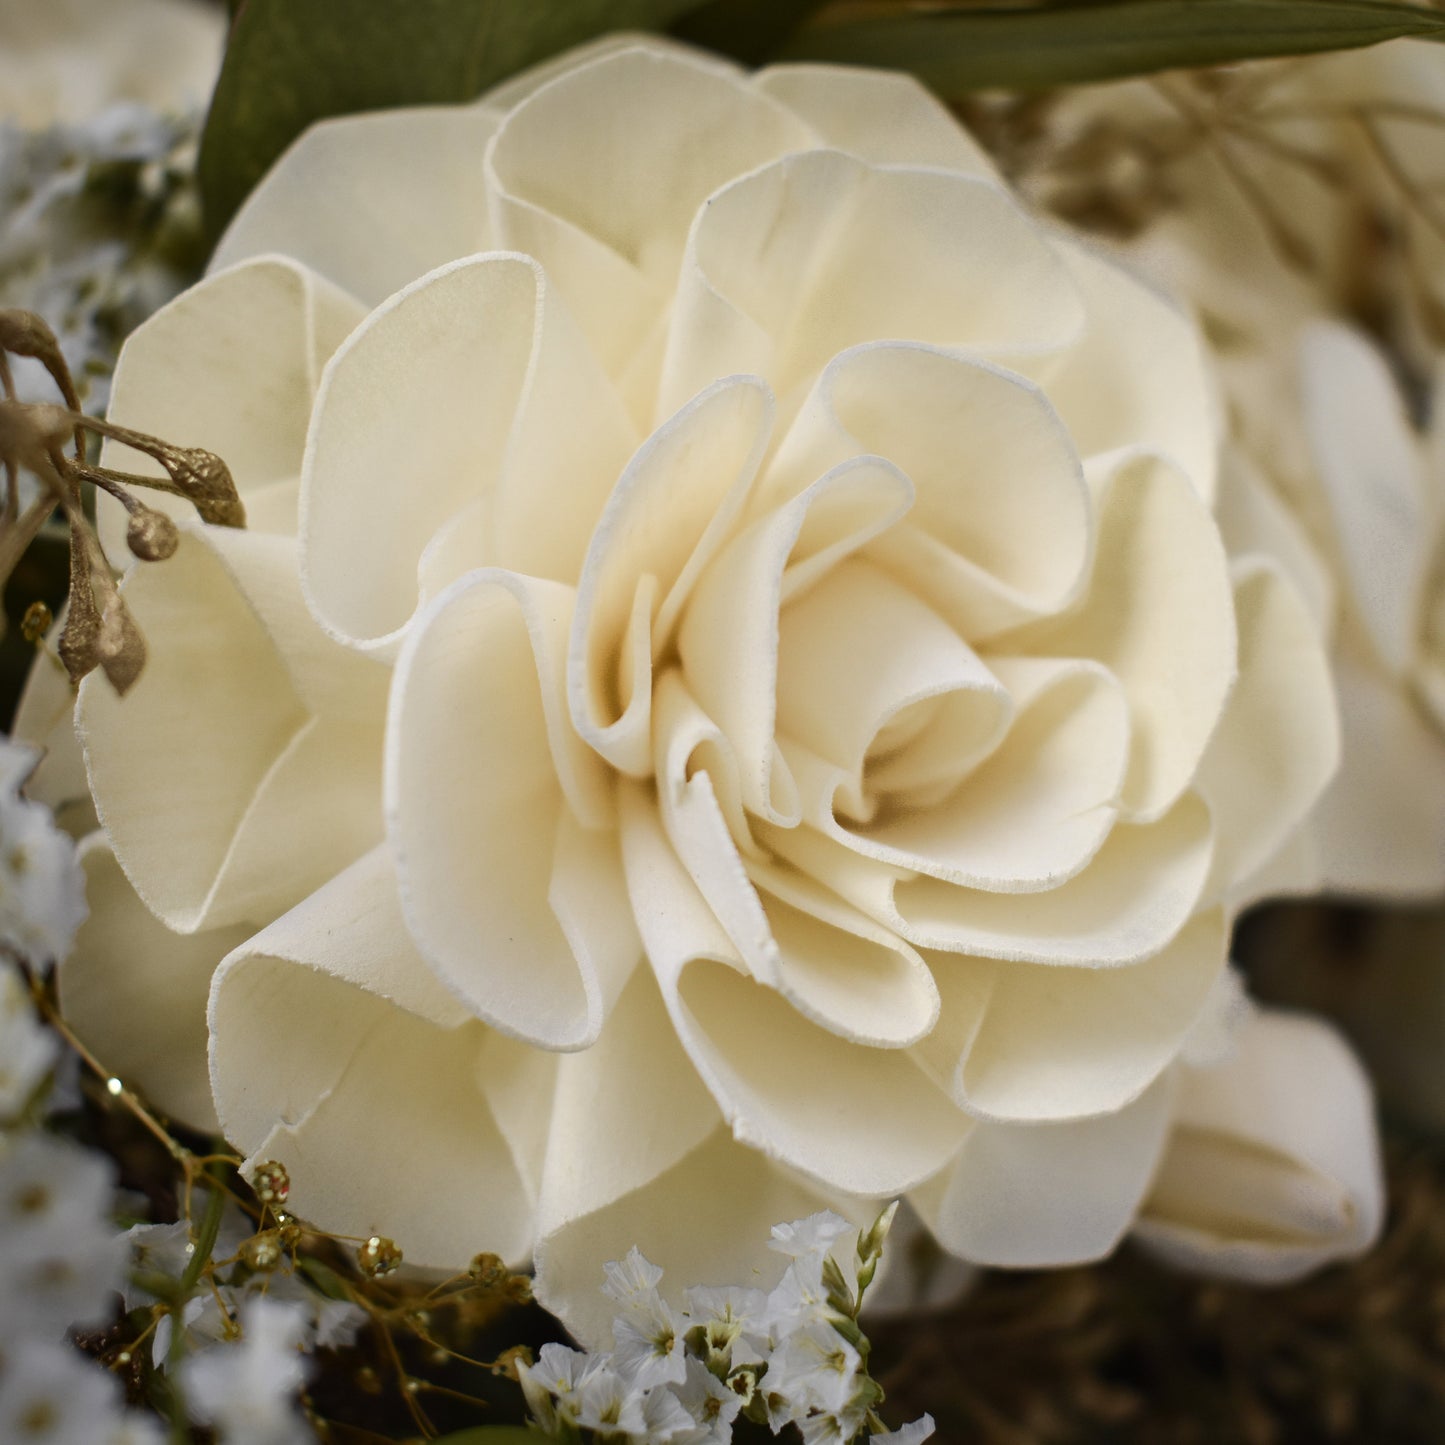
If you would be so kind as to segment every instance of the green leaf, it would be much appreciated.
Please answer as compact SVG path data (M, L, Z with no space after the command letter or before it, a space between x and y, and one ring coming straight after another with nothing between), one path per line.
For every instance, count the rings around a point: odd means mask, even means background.
M910 70L946 97L988 87L1038 88L1191 67L1360 47L1399 37L1445 38L1445 13L1387 0L1095 0L1056 8L977 9L956 2L922 12L886 7L864 18L807 24L782 47L780 58L824 60Z
M540 1445L549 1437L522 1426L485 1426L467 1429L440 1437L432 1445Z
M202 137L198 173L208 227L215 237L280 153L312 122L330 116L391 106L464 102L524 68L610 30L663 28L704 0L247 0L234 25Z
M809 14L821 8L827 0L708 0L674 27L674 33L684 40L718 51L752 65L759 64L787 40Z

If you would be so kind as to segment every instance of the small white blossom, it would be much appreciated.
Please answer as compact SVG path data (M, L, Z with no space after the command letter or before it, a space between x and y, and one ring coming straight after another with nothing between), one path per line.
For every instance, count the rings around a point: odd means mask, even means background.
M846 1411L842 1415L826 1414L816 1414L796 1420L804 1445L849 1445L863 1425L865 1416L862 1409Z
M58 829L48 808L20 796L19 777L28 776L27 762L33 765L34 752L0 739L6 785L0 789L0 947L41 967L66 956L87 913L83 877L73 840Z
M636 1436L645 1434L646 1425L641 1394L616 1371L604 1364L587 1374L576 1393L578 1405L575 1421L584 1428Z
M581 1352L553 1342L543 1346L535 1365L519 1365L518 1376L529 1408L548 1434L554 1429L558 1413L569 1422L575 1422L581 1406L580 1387L602 1362Z
M618 1317L614 1323L614 1340L613 1363L619 1374L640 1390L657 1385L681 1382L685 1374L683 1336L677 1316L660 1300L655 1309L632 1311Z
M128 1411L112 1423L107 1434L101 1437L96 1445L164 1445L165 1435L158 1423L151 1418L136 1411Z
M602 1287L602 1292L625 1306L630 1306L639 1302L649 1304L658 1298L657 1287L663 1276L663 1269L650 1263L634 1245L624 1261L604 1264L605 1282Z
M621 1306L613 1324L614 1350L591 1355L556 1345L545 1346L537 1363L518 1372L532 1417L547 1434L571 1437L578 1427L638 1445L729 1445L738 1415L765 1420L775 1433L796 1424L807 1445L850 1445L862 1436L881 1392L862 1365L867 1346L855 1329L856 1303L879 1257L893 1212L886 1209L868 1233L865 1257L853 1256L852 1280L829 1252L853 1227L828 1212L773 1229L773 1247L791 1259L781 1282L772 1292L730 1287L693 1287L684 1292L685 1310L676 1313L658 1291L664 1274L633 1248L625 1260L606 1265L603 1292ZM932 1421L921 1421L896 1436L901 1445L914 1445L932 1431ZM836 1302L826 1299L825 1268Z
M795 1260L815 1262L820 1269L822 1262L837 1241L854 1229L849 1223L833 1212L825 1210L794 1222L779 1224L773 1227L768 1247Z
M870 1445L919 1445L934 1434L935 1425L931 1415L926 1414L918 1420L904 1425L898 1430L874 1434L870 1438Z
M688 1358L686 1362L686 1378L672 1393L701 1432L690 1437L690 1445L725 1445L731 1441L733 1424L742 1407L742 1399L695 1358Z
M0 1364L0 1439L10 1445L102 1445L121 1427L121 1397L117 1381L66 1344L27 1339L6 1345Z
M762 1354L749 1358L747 1351L754 1342L767 1337L768 1295L763 1289L744 1289L737 1285L697 1285L683 1293L683 1310L689 1326L700 1325L707 1331L708 1343L719 1348L732 1347L734 1365L756 1363L762 1359ZM737 1348L740 1343L746 1346L741 1354Z
M13 1122L23 1111L59 1056L59 1041L53 1033L41 1025L34 1013L18 968L0 959L0 1123Z
M842 1411L854 1392L856 1376L861 1362L857 1350L825 1320L814 1320L789 1333L769 1358L766 1381L769 1392L785 1395L794 1407L794 1420L811 1410L837 1414Z
M59 1338L71 1324L97 1324L109 1320L122 1279L127 1253L124 1237L116 1232L108 1216L113 1190L113 1164L103 1156L36 1132L18 1137L0 1157L0 1274L6 1286L0 1293L0 1337L20 1334Z
M261 1297L247 1301L241 1319L244 1334L238 1342L216 1345L184 1361L179 1373L189 1409L198 1422L216 1427L225 1445L297 1445L312 1438L296 1409L295 1396L304 1383L306 1370L299 1346L308 1329L303 1309Z

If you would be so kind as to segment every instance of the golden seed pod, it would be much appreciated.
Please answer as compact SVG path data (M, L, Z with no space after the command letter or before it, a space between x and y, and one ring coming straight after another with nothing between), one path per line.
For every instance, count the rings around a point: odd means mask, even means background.
M267 1231L251 1237L242 1247L242 1257L246 1265L253 1270L260 1272L269 1272L281 1263L284 1251L280 1236L277 1231Z
M530 1367L534 1362L532 1351L525 1345L516 1345L502 1352L497 1358L492 1368L494 1375L503 1376L515 1382L519 1380L518 1367L524 1365Z
M403 1261L402 1251L391 1239L381 1236L371 1236L357 1251L358 1265L365 1274L373 1278L381 1278L394 1272Z
M509 1273L504 1262L498 1255L488 1252L482 1252L473 1257L468 1270L470 1277L479 1285L486 1288L494 1288L502 1284L507 1280Z
M289 1175L284 1165L277 1161L265 1161L257 1166L251 1176L251 1184L258 1200L264 1205L277 1208L287 1200L290 1190Z
M25 641L33 645L39 644L51 628L54 619L50 608L42 599L31 603L27 608L21 621L21 631Z
M131 513L127 528L127 546L137 558L147 561L165 560L174 555L179 545L179 532L174 522L161 512L137 504L136 510Z

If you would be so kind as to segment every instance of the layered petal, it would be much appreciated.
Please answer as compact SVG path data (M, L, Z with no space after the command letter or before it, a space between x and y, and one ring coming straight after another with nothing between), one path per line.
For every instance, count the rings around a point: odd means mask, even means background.
M1338 764L1340 747L1338 718L1328 660L1314 624L1301 598L1279 570L1263 562L1235 565L1235 607L1239 628L1239 679L1197 773L1197 788L1209 804L1215 832L1215 856L1208 893L1219 897L1266 864L1304 820L1325 789Z
M818 149L793 154L729 183L696 216L682 265L659 386L658 415L664 416L713 377L735 371L763 375L791 407L832 356L859 343L900 337L1012 356L1058 349L1078 329L1082 313L1075 289L1057 255L1000 185L980 177L935 170L873 167L844 152ZM1019 283L1002 289L984 279L1006 265Z
M934 1173L954 1151L967 1128L964 1118L914 1062L896 1049L861 1049L803 1017L773 990L749 977L737 952L668 845L639 786L627 784L620 795L623 850L629 890L647 953L678 1036L739 1140L793 1168L850 1193L878 1196L903 1190Z
M1318 871L1311 884L1346 894L1401 898L1438 895L1445 876L1445 811L1438 801L1445 796L1445 752L1438 734L1409 698L1373 664L1339 651L1333 659L1341 722L1341 768L1307 823Z
M386 787L388 834L397 862L409 928L430 965L475 1013L503 1031L549 1049L591 1045L641 950L625 908L621 871L612 834L584 831L608 820L609 782L599 760L568 727L565 709L566 642L574 594L560 584L492 569L471 573L445 592L419 619L398 662L390 707Z
M240 922L265 923L306 895L380 840L380 773L385 671L326 640L303 604L295 569L295 544L290 539L202 527L183 536L178 552L162 566L136 568L123 583L126 599L150 643L149 664L124 702L94 673L79 692L77 721L98 812L121 865L149 908L183 933Z
M1057 231L1051 236L1082 301L1085 316L1078 346L1023 367L1041 379L1074 438L1080 454L1086 457L1142 448L1166 459L1187 478L1201 500L1213 502L1221 421L1207 359L1198 330L1182 309L1139 277L1079 240Z
M785 752L804 801L804 818L824 835L878 863L963 887L1015 893L1043 892L1063 885L1096 855L1111 831L1131 741L1125 697L1108 672L1088 663L1027 661L1007 668L996 660L993 673L1007 673L1006 700L1019 710L1003 740L971 772L926 809L885 810L866 825L854 826L836 818L847 793L848 774L801 745L786 744Z
M403 628L418 606L470 567L497 563L558 580L574 581L591 528L635 440L616 394L601 373L537 262L525 256L492 254L456 262L429 274L372 312L328 365L317 399L307 446L302 508L303 577L308 596L326 627L352 646L394 656Z
M983 148L960 127L944 105L913 76L839 66L812 64L785 64L766 67L755 76L753 86L783 104L791 114L805 120L821 145L849 152L878 165L932 166L964 173L995 177L995 168Z
M951 1253L980 1264L1032 1268L1087 1262L1107 1255L1129 1229L1156 1168L1170 1122L1171 1080L1166 1077L1127 1108L1103 1117L1053 1124L976 1123L951 1166L908 1197L934 1236Z
M116 367L107 417L113 422L181 446L202 446L222 457L231 472L247 511L249 529L295 534L297 494L307 429L323 366L365 314L362 306L319 274L288 256L265 256L218 272L164 306L131 334ZM126 472L163 478L164 470L151 457L109 440L102 449L101 464ZM124 512L117 502L99 494L97 503L108 554L115 562L128 556L124 541ZM191 504L162 492L146 493L147 503L181 520L196 516Z
M210 998L211 1078L218 1114L227 1137L254 1158L276 1158L289 1169L295 1206L341 1234L392 1236L416 1265L452 1266L483 1247L520 1261L532 1246L534 1207L526 1180L486 1093L489 1074L505 1076L515 1067L513 1045L477 1023L437 984L416 954L403 924L388 858L382 852L366 858L230 955L216 974ZM430 1201L424 1213L413 1207L419 1192Z
M1058 612L1073 600L1086 575L1093 544L1092 505L1070 436L1042 390L1022 376L975 357L914 343L878 342L845 351L829 362L765 477L755 506L787 495L841 457L860 451L887 457L909 476L918 499L905 525L891 528L870 546L870 555L904 581L972 643L1024 621Z
M485 148L500 122L500 113L484 104L403 109L330 118L310 127L292 144L250 194L218 244L209 266L212 273L249 258L274 253L295 257L370 308L426 272L449 261L489 249L491 244L483 170Z
M622 378L664 312L690 223L710 193L733 177L811 142L809 128L782 106L748 85L742 72L696 53L650 44L601 51L530 90L509 113L487 155L487 174L498 241L536 256L562 290L608 374ZM667 125L657 124L659 112L670 116Z
M653 654L669 643L685 605L705 566L716 556L744 508L772 429L771 393L755 378L732 376L707 388L650 437L626 466L593 533L581 573L568 660L569 707L576 732L619 772L639 777L648 771Z
M1316 467L1330 512L1352 604L1384 667L1397 676L1410 666L1420 642L1423 597L1431 536L1420 453L1405 416L1403 403L1384 360L1364 338L1341 324L1321 322L1307 330L1301 345L1303 403Z
M1128 699L1132 728L1129 767L1121 798L1125 814L1144 821L1161 815L1188 785L1221 714L1236 675L1236 636L1227 561L1209 512L1181 474L1156 460L1140 458L1111 467L1103 480L1092 585L1080 606L1059 620L1028 629L1016 642L1036 654L1094 658L1121 682Z
M74 948L57 973L60 1004L66 1023L110 1072L138 1090L159 1110L199 1130L213 1131L219 1127L211 1097L207 1065L206 1002L213 972L221 960L249 936L250 928L235 925L188 935L174 933L148 911L122 872L102 834L92 834L81 846L89 916L78 932Z
M1149 959L1121 967L1092 969L1016 963L1000 965L981 1019L956 1070L952 1086L960 1104L981 1118L1017 1122L1057 1122L1112 1115L1140 1096L1175 1059L1225 965L1227 933L1223 916L1219 911L1196 915L1167 946ZM942 973L952 961L939 958L934 967Z

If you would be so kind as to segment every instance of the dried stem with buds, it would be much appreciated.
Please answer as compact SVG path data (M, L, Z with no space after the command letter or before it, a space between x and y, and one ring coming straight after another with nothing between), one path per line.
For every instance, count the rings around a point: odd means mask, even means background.
M119 695L125 693L140 674L146 657L145 642L125 603L98 538L83 509L81 486L88 482L117 499L128 512L127 546L142 561L161 561L175 554L180 535L172 518L135 498L132 489L141 486L171 493L192 502L202 520L219 526L244 527L246 515L230 473L222 459L203 449L187 448L83 414L65 361L53 332L41 317L27 311L5 310L0 312L0 457L5 473L4 501L0 511L0 587L58 505L70 532L70 587L67 617L58 650L73 684L99 666ZM96 434L147 455L159 464L165 476L138 475L90 464L86 458L87 434ZM24 403L17 399L8 357L30 357L43 364L63 398L64 405ZM21 512L19 505L19 474L23 469L41 483L41 494Z

